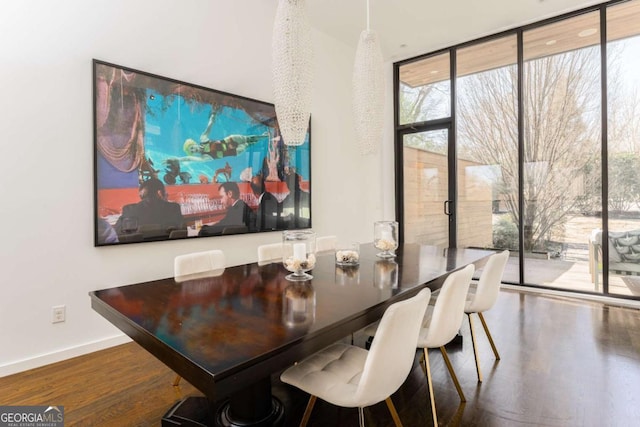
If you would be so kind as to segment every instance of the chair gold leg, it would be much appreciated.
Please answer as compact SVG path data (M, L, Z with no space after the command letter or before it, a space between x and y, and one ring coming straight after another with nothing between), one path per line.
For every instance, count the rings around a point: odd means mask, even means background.
M174 380L173 385L174 387L178 387L181 379L181 376L179 375L178 374Z
M182 391L180 387L172 387L175 397L176 400L182 400L184 396L182 395Z
M472 344L474 352L475 362L477 372L478 382L482 382L482 376L479 363L477 344L476 341L474 328L471 316L472 313L468 313L468 318L470 329Z
M459 395L462 402L467 402L465 397L456 375L454 371L444 346L443 345L440 349L442 354L446 365L449 371L451 377L457 390Z
M422 355L420 358L419 363L422 369L425 376L427 375L426 366L424 362L425 360L424 351Z
M302 419L300 423L300 427L304 427L307 425L309 418L317 397L312 395L309 400L305 410L305 412Z
M486 322L482 313L478 313L478 315L482 323L487 336L495 356L496 360L500 360L500 356L493 340Z
M438 426L437 416L434 396L432 380L429 361L428 360L428 351L425 347L423 350L424 354L424 367L426 375L428 382L429 392L433 422L433 426Z
M402 424L399 417L394 405L390 397L389 397L385 400L391 414L396 427L402 427Z

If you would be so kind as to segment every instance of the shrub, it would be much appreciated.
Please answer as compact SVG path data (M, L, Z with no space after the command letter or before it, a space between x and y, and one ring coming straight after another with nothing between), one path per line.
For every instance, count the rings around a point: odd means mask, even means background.
M519 235L517 226L508 215L502 215L493 228L493 244L495 248L517 250L518 248L518 241Z

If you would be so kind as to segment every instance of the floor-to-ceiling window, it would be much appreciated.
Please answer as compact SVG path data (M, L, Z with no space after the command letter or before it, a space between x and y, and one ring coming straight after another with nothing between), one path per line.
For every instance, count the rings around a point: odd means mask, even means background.
M577 265L588 266L588 258L577 256L579 249L583 255L588 253L588 234L581 231L575 236L574 229L578 221L588 226L588 230L600 227L601 217L585 208L584 197L593 185L585 177L585 170L589 170L601 157L600 35L599 12L595 11L528 30L523 32L523 140L524 146L522 234L525 254L543 253L548 259L543 268L552 274L540 275L541 264L532 257L524 256L524 281L531 284L548 286ZM599 194L600 189L593 188L594 193Z
M608 219L609 255L608 291L613 294L627 294L640 295L640 267L640 70L640 7L638 0L613 6L607 9L607 132ZM604 279L598 275L599 283L598 289L603 290Z
M405 241L464 247L484 247L513 251L505 277L506 282L640 298L640 271L640 76L640 0L616 1L448 49L445 54L427 56L397 63L398 91L396 152L401 158L402 176L399 201ZM434 67L437 56L449 66L447 77ZM448 239L443 239L445 223L449 230Z
M458 232L457 246L462 247L497 247L518 251L518 175L517 52L516 35L510 35L457 50L456 95L457 136Z

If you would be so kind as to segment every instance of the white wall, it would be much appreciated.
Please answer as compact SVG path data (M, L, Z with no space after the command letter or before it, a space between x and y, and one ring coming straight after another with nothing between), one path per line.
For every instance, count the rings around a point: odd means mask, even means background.
M276 0L10 0L0 4L0 154L2 175L0 186L0 222L3 226L0 242L0 376L97 349L126 340L119 331L91 309L88 291L171 276L174 255L210 248L223 248L231 266L256 260L256 245L280 240L280 233L150 243L93 248L93 180L92 59L97 59L265 101L272 101L271 71L271 36ZM312 119L313 228L320 234L336 234L342 239L371 241L373 220L393 217L393 202L383 201L383 191L392 191L392 174L380 172L381 156L360 157L355 147L350 98L353 49L314 31L316 75ZM67 322L51 324L51 306L63 304L67 306ZM384 161L391 166L392 156Z

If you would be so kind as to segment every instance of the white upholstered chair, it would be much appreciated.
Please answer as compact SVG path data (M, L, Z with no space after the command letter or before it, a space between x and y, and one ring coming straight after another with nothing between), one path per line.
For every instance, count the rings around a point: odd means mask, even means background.
M482 312L489 310L495 303L497 299L503 274L509 257L509 251L505 250L490 257L483 269L476 288L469 291L465 308L465 312L468 316L478 379L478 382L482 382L482 376L479 363L476 338L471 314L476 313L480 319L496 359L500 361L500 356L490 333Z
M197 252L176 256L174 260L174 275L176 282L206 277L213 277L222 274L225 268L226 262L224 252L220 250L211 250L207 251Z
M174 280L179 283L184 281L197 279L207 277L213 277L221 275L224 271L226 264L224 252L220 250L211 250L207 251L197 252L176 256L174 260ZM178 386L181 379L180 375L177 375L173 383L174 387Z
M471 280L475 269L473 265L468 266L449 275L441 289L434 306L429 306L418 339L418 347L423 348L424 371L427 377L434 425L438 425L428 354L428 348L439 348L451 377L462 402L466 401L465 397L444 346L454 338L461 327L464 316L464 308Z
M376 337L369 350L341 343L335 344L307 358L286 370L281 376L282 381L299 388L311 395L300 425L305 427L310 415L317 397L337 406L359 408L360 425L364 425L363 408L385 400L396 425L400 427L401 423L390 397L405 381L413 364L418 334L423 316L430 297L430 289L424 289L412 298L396 303L388 307L380 322Z
M318 253L323 252L327 252L336 250L337 241L337 237L333 235L326 236L316 237L316 249Z
M283 252L283 244L281 243L265 244L261 245L257 247L258 263L260 265L264 265L269 264L275 262L282 262Z
M467 401L458 381L444 346L454 338L461 326L464 316L464 310L466 298L475 268L472 264L462 269L449 274L439 292L434 305L429 305L424 316L421 320L422 325L416 346L423 349L424 372L427 377L431 402L431 407L434 425L438 426L428 354L428 348L439 348L462 402ZM371 336L375 335L374 344L378 338L378 323L365 327L364 334Z

